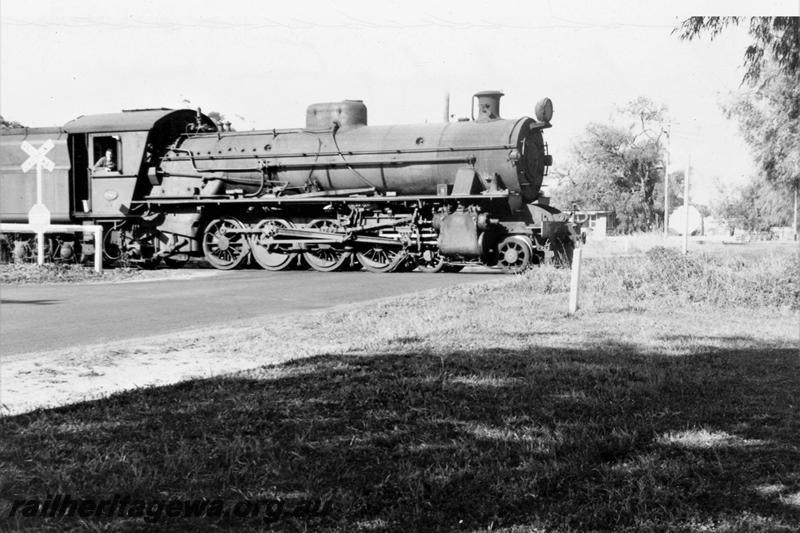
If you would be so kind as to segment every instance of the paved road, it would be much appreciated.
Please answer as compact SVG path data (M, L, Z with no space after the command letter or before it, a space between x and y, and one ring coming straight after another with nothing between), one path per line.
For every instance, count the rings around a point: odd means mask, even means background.
M0 287L0 353L4 356L159 334L267 315L290 313L391 296L466 282L491 279L495 271L452 274L429 274L415 273L377 274L362 272L320 273L312 271L267 272L259 270L215 272L213 276L184 280L165 280L130 283L76 284Z

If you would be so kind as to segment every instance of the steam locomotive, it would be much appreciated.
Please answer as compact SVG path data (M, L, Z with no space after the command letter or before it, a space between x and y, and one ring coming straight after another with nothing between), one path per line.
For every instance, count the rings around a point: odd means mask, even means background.
M568 261L580 232L568 215L550 206L547 198L540 194L542 181L552 161L541 133L550 126L553 105L547 97L535 105L535 118L502 119L499 114L501 91L482 91L473 96L471 119L435 124L367 126L367 107L359 100L309 105L304 128L235 132L198 111L155 109L79 117L60 128L5 129L0 146L0 217L3 222L25 222L36 197L35 177L20 170L27 154L19 148L24 140L35 146L51 140L55 148L48 154L56 166L44 176L43 201L51 211L52 223L101 224L104 228L103 252L105 260L151 267L162 260L174 268L202 255L216 269L232 269L250 262L273 271L306 266L319 271L361 268L377 273L418 268L424 272L456 271L468 265L489 265L513 274L547 260ZM92 255L95 243L79 234L49 234L47 248L52 257L66 261ZM23 258L30 246L23 235L9 235L16 259ZM92 164L108 152L117 164L97 167Z

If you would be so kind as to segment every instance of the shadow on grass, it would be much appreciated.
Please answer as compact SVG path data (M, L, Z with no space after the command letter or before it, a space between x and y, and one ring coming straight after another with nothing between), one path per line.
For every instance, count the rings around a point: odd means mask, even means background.
M442 357L419 352L323 356L259 370L244 377L197 381L115 395L109 399L1 419L2 499L40 498L57 493L100 498L126 493L142 498L182 498L267 499L318 498L330 505L319 516L281 519L270 526L280 530L470 530L528 525L549 530L688 530L703 527L756 530L795 530L800 524L800 367L797 350L760 347L732 350L711 349L698 355L675 357L638 353L633 346L605 343L590 351L544 348L521 351L455 352ZM254 530L263 525L261 519L163 519L157 524L118 519L88 523L116 529L187 529L243 526ZM10 518L0 502L5 526L63 527L64 523L38 518Z
M60 302L60 300L44 299L21 300L13 299L0 299L0 304L7 304L38 305L52 305Z

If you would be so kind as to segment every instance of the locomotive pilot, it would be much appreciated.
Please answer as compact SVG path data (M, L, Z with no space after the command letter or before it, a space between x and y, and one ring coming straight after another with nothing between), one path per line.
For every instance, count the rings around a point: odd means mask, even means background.
M95 172L99 170L102 171L116 171L116 164L114 160L114 156L113 152L110 148L105 151L105 155L99 159L97 161L93 167L93 171Z

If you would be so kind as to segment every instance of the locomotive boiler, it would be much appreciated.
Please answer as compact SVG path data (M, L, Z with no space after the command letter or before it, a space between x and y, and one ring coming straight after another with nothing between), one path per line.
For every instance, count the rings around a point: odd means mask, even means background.
M193 255L202 255L215 268L230 269L251 261L270 271L307 266L320 271L362 268L378 273L417 268L429 272L458 269L473 264L496 266L512 274L544 260L568 260L579 233L567 215L548 205L541 193L542 181L552 161L542 135L552 116L552 103L546 98L536 105L535 118L501 119L499 91L484 91L473 96L473 118L439 124L368 126L366 107L360 100L310 105L303 128L234 132L212 123L205 115L166 111L147 128L124 135L111 119L82 118L63 127L74 147L69 155L73 168L87 163L86 153L98 155L97 138L117 134L118 150L123 154L122 169L110 176L70 172L70 180L86 181L92 192L79 194L98 200L74 215L107 225L104 252L109 260L128 260L148 266L161 259L177 267Z

